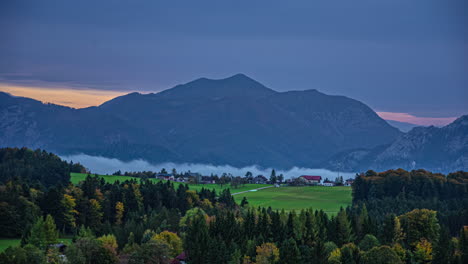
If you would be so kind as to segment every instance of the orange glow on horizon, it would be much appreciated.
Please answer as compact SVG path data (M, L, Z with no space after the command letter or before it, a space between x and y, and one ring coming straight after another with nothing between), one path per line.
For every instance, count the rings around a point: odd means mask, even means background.
M6 84L0 84L0 91L6 92L14 96L26 97L38 100L47 103L51 103L76 108L83 108L93 106L97 106L111 99L129 93L127 92L114 91L91 89L82 89L60 88L36 87L32 87L18 86Z
M428 126L432 125L437 126L444 126L456 120L456 117L444 117L440 118L430 117L418 117L407 113L387 112L377 112L378 115L382 118L386 120L390 120L402 122L410 123L422 126Z

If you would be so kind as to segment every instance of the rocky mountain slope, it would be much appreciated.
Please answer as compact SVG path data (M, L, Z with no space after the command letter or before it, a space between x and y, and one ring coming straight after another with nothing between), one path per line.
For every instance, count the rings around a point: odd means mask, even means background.
M382 170L393 168L402 168L407 169L422 168L437 172L448 172L468 169L468 114L459 118L452 123L444 127L417 127L406 133L401 135L391 144L371 149L358 149L341 153L327 161L326 166L333 169L352 170L363 170L367 169Z

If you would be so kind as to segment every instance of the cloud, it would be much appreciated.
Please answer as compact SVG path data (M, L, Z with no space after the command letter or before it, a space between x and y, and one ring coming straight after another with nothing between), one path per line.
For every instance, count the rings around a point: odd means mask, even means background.
M390 120L409 123L422 126L428 126L432 125L437 126L444 126L454 121L457 117L441 117L443 118L435 117L418 117L407 113L389 112L377 112L378 115L382 118L386 120Z
M164 168L169 171L174 168L179 172L188 172L186 171L197 172L206 175L215 174L220 175L223 173L230 173L235 176L244 176L247 171L252 172L255 176L260 174L269 177L272 168L261 168L254 165L242 168L238 168L228 165L217 166L209 164L172 163L150 164L149 162L142 160L134 160L127 162L112 158L108 158L100 156L91 156L83 154L77 154L79 155L61 156L61 157L66 160L80 163L89 169L94 173L103 174L111 174L117 170L133 172L131 171L160 171ZM336 172L324 169L316 168L304 168L294 167L288 170L276 170L277 175L282 173L286 178L298 177L302 175L319 175L325 178L334 179L339 175L345 178L350 178L355 176L355 173L345 172Z
M127 93L129 92L90 89L77 89L65 87L60 88L40 87L35 87L21 86L6 84L0 84L0 90L11 94L17 96L32 98L47 103L52 103L77 108L81 108L100 105L104 102Z

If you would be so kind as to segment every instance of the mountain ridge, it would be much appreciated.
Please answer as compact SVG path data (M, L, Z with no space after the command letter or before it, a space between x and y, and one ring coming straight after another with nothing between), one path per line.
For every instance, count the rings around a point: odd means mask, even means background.
M417 168L422 168L438 172L448 172L468 169L468 115L463 115L451 123L443 127L437 127L433 126L425 127L415 127L408 132L400 135L393 143L386 146L382 146L372 149L358 149L341 153L330 159L325 165L327 168L334 169L341 168L347 170L362 170L365 168L371 168L375 170L383 170L401 168L409 170Z
M288 168L295 166L319 167L338 154L359 148L370 149L393 143L402 133L382 119L370 108L362 102L340 95L327 95L316 90L277 92L243 74L239 74L226 78L217 80L202 78L156 93L145 94L131 93L112 99L98 106L81 109L55 107L38 102L29 107L21 101L0 95L0 146L16 146L39 147L62 154L79 154L97 155L125 160L144 159L154 163L169 162L209 163L217 165L247 166L256 165L265 167ZM28 131L15 135L15 131ZM8 106L1 101L9 101Z

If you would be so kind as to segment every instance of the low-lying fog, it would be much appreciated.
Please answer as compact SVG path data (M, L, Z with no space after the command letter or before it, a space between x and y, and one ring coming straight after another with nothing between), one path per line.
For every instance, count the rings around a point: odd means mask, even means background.
M125 162L117 159L98 156L91 156L83 154L78 154L80 155L62 156L61 157L66 160L81 163L93 173L104 174L111 174L119 170L123 172L150 171L159 172L163 168L170 172L174 168L179 172L188 172L188 171L201 173L203 175L216 174L220 176L224 173L229 173L235 176L244 176L248 170L255 176L260 174L269 177L273 168L261 168L254 165L241 168L233 167L229 165L216 166L211 164L169 163L152 164L143 160L134 160L129 162ZM337 172L324 169L302 168L294 167L288 170L276 170L276 175L283 174L285 178L298 177L302 175L319 175L325 178L334 179L339 175L345 179L350 178L354 178L355 173L343 172Z

